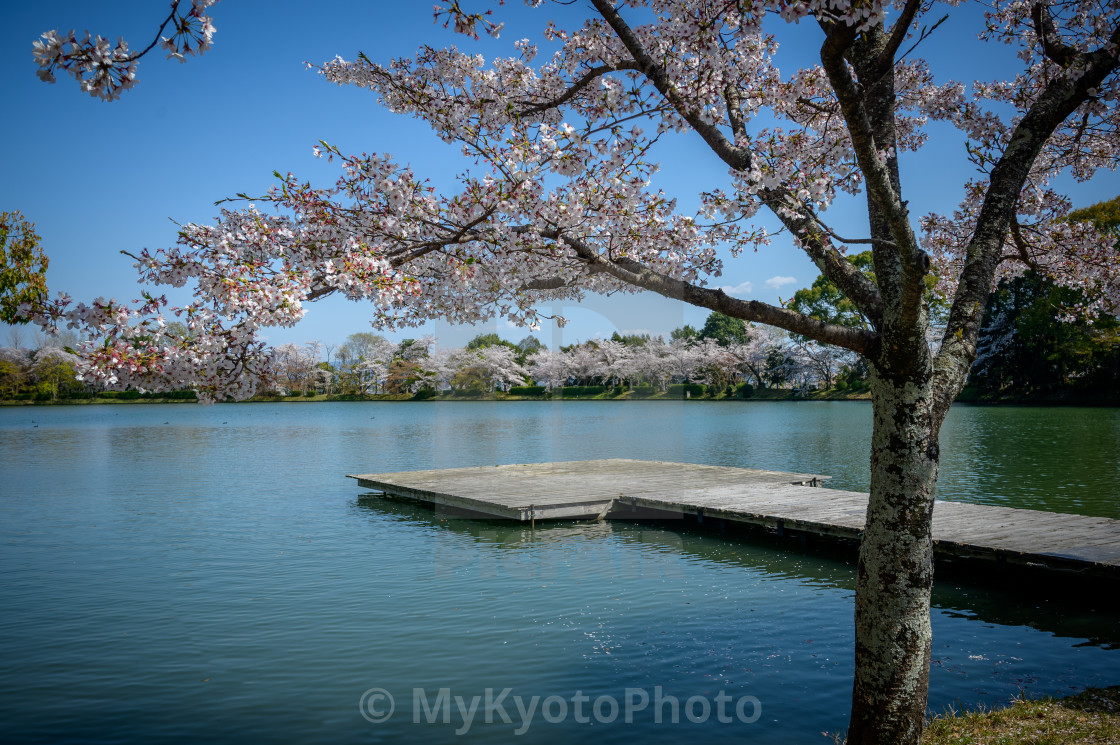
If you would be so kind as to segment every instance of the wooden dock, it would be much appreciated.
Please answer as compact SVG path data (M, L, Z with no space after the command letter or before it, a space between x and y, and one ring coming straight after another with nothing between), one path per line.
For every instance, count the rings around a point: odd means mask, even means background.
M779 534L818 535L857 540L864 526L868 494L821 487L828 476L655 461L612 459L601 460L352 475L364 487L387 495L463 510L468 514L534 523L538 520L617 519L686 516L697 522L720 520L772 529ZM936 553L942 556L978 559L1120 579L1120 520L964 503L938 501L934 507L933 530Z

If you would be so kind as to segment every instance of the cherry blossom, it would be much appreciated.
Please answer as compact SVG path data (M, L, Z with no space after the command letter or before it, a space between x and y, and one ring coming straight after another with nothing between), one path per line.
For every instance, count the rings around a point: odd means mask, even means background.
M188 9L185 0L172 0L169 14L159 27L155 39L142 51L132 52L122 36L115 44L99 35L92 37L87 30L81 37L73 30L61 35L57 30L46 31L33 45L33 56L39 68L37 75L43 82L54 83L58 71L70 74L77 81L84 92L106 101L112 101L135 85L138 60L158 45L168 52L167 57L185 61L185 56L201 54L210 48L215 30L212 19L204 12L219 0L192 0Z

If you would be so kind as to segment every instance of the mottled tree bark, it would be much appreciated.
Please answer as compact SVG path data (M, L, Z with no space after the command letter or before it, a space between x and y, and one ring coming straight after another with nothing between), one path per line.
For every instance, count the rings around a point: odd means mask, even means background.
M932 530L933 495L938 471L938 434L940 422L933 412L933 394L928 373L907 379L892 378L873 365L872 377L873 433L871 460L871 485L866 528L861 541L855 607L855 676L848 743L918 743L925 720L931 641L929 602L933 578Z

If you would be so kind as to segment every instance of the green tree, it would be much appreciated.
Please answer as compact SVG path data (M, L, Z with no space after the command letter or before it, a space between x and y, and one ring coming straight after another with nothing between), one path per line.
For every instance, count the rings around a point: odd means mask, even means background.
M1072 221L1091 221L1096 229L1117 239L1117 244L1120 245L1120 194L1118 196L1110 200L1097 203L1071 212L1068 218Z
M36 303L45 300L47 293L45 274L50 260L40 247L40 238L35 231L34 224L26 220L19 211L9 212L0 212L0 321L11 324L27 322L16 317L20 303Z
M466 350L475 350L493 346L506 346L516 351L520 351L517 345L502 338L496 333L489 333L478 335L469 341L466 346Z
M679 339L696 340L700 333L693 327L687 324L682 327L675 329L670 332L670 338L673 340Z
M476 393L481 393L487 391L487 377L485 371L481 366L474 365L462 368L455 373L450 382L453 389L461 391Z
M703 327L699 330L699 337L703 339L712 338L721 346L726 347L733 343L746 343L749 337L746 324L742 319L728 316L715 310L708 316Z
M1120 388L1120 324L1115 317L1101 314L1089 319L1074 312L1086 298L1081 290L1059 285L1037 272L1029 271L1018 277L1002 280L988 300L978 345L978 354L969 379L970 384L988 396L1031 398L1051 396L1064 391L1074 391L1082 393L1113 392ZM1119 196L1072 212L1068 218L1072 221L1089 221L1099 231L1115 240L1115 247L1120 251L1120 200Z
M35 352L31 372L40 394L48 394L53 399L81 390L81 382L77 380L78 357L57 347L45 347Z
M23 350L15 347L0 347L0 399L9 399L22 392L27 382L30 363L31 361Z
M855 304L842 293L835 283L822 274L817 277L810 287L797 290L786 307L824 322L848 327L865 329L870 327L867 319L859 310ZM874 283L873 258L871 250L847 256L848 261Z
M795 362L784 348L772 348L766 355L761 380L766 388L781 388L787 383Z
M832 281L822 274L818 276L810 287L796 291L786 307L826 323L853 328L867 329L871 327L868 320L857 307ZM948 308L944 300L933 292L938 279L932 274L926 273L924 280L926 288L925 297L932 321L937 324L943 321ZM846 256L847 260L872 282L876 282L872 250Z
M1063 318L1081 299L1081 292L1059 286L1032 271L1019 277L1002 281L989 300L980 339L978 357L969 382L987 394L1028 398L1050 395L1065 389L1116 389L1120 382L1120 337L1117 319L1105 316L1089 319L1079 317Z
M617 331L612 333L611 340L621 343L628 347L638 347L645 346L651 339L650 334L634 334L620 335Z

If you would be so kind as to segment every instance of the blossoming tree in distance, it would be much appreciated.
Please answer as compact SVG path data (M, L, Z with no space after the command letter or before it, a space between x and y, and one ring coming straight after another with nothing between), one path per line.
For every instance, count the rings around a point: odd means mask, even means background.
M435 193L417 173L387 154L348 154L324 143L315 154L339 161L342 172L335 185L320 189L289 174L260 202L276 209L225 209L213 225L186 225L173 248L135 256L144 281L196 288L193 304L176 310L188 333L168 334L165 299L149 294L138 308L103 300L74 306L65 298L30 311L45 325L69 324L97 337L82 349L84 375L110 384L160 389L193 385L205 397L247 396L269 375L269 355L255 335L262 326L295 324L308 302L331 294L371 301L376 324L388 329L438 319L470 323L499 315L532 326L542 303L604 293L646 290L857 352L869 361L874 415L869 508L860 551L855 605L856 665L849 743L917 743L925 713L931 642L929 606L933 564L931 526L940 427L974 360L982 311L994 280L1027 267L1084 290L1086 308L1115 310L1120 304L1120 265L1111 242L1064 218L1071 206L1049 186L1060 173L1084 180L1116 160L1120 2L993 0L978 34L1022 62L1014 78L966 85L937 77L922 50L945 43L936 20L959 3L924 0L588 0L592 16L577 27L544 26L550 56L525 40L514 44L516 56L490 61L450 48L423 47L412 59L331 61L319 69L329 81L367 88L390 110L426 121L443 141L459 143L470 166L453 193ZM731 258L770 239L751 219L765 210L868 321L868 329L833 325L776 305L732 297L705 284ZM949 122L964 133L976 172L953 215L925 214L907 200L898 154L923 147L929 120ZM681 214L672 197L650 186L660 141L666 132L688 132L726 165L727 178L701 195L698 214ZM134 59L48 34L35 50L43 70L89 68L109 91ZM819 63L789 72L777 69L771 27L797 22L780 33L805 35L819 45ZM822 217L839 192L866 197L866 231L845 240ZM443 0L436 15L462 33L498 35L500 25L462 0ZM939 343L930 344L927 277L931 272L950 311ZM844 258L853 243L873 252L873 279ZM212 28L201 12L212 2L196 0L180 28Z

